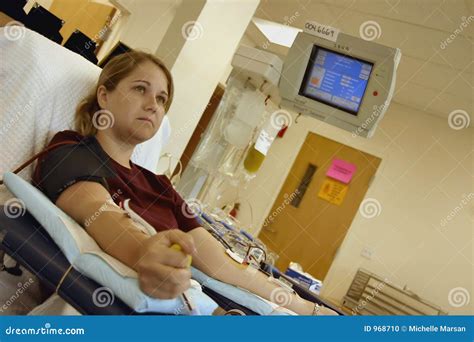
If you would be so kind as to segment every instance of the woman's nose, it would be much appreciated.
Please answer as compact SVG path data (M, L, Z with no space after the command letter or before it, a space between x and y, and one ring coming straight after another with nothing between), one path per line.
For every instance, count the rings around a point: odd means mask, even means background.
M158 104L155 97L153 96L151 97L149 97L146 103L146 110L148 111L152 111L154 114L158 109L159 105Z

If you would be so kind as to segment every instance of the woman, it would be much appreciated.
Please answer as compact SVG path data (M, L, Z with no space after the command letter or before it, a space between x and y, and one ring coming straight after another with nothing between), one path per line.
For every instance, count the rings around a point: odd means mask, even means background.
M185 214L189 210L166 176L154 174L129 161L135 146L154 136L171 104L173 97L173 81L170 72L158 58L144 52L134 51L114 57L103 69L94 92L81 102L76 111L76 131L64 131L55 135L50 144L71 140L79 143L55 148L39 161L34 177L34 182L56 205L82 225L103 250L137 271L141 289L150 296L164 299L175 298L189 288L191 273L187 266L188 254L192 256L193 266L221 281L245 288L269 300L278 287L260 272L252 272L231 260L225 253L224 248L193 218ZM158 234L151 237L145 234L115 205L103 210L105 204L111 201L118 203L130 197L131 208L154 227ZM332 310L320 307L295 295L288 295L286 307L300 314L333 314ZM174 242L182 246L183 252L169 248Z

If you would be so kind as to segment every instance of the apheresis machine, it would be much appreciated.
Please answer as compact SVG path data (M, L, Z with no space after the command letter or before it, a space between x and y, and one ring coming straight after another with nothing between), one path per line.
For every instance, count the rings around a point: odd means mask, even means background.
M355 136L370 138L385 114L394 93L397 68L401 57L400 50L339 32L335 29L310 22L305 25L305 31L299 32L284 61L276 55L259 49L243 46L238 49L232 61L233 70L228 80L224 96L213 118L179 184L179 190L186 196L220 208L238 197L245 185L257 172L277 134L289 126L297 115L309 116L350 132Z

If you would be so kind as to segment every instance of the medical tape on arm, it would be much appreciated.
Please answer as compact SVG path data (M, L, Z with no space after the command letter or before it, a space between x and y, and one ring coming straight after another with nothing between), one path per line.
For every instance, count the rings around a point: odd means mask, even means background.
M86 230L94 239L101 248L107 253L121 261L130 267L136 269L136 265L139 257L139 251L144 241L150 237L150 235L147 230L130 218L129 214L117 205L111 199L103 203L90 219L86 220L84 225Z

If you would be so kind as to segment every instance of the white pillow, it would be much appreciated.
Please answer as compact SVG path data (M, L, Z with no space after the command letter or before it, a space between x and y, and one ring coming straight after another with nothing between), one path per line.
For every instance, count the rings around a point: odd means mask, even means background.
M46 230L75 269L101 284L109 288L129 306L138 312L155 312L175 314L191 314L179 297L171 300L160 300L149 297L140 290L136 272L125 265L118 260L103 252L97 244L81 226L56 206L38 189L13 173L7 172L4 177L5 184L14 195L24 202L26 208ZM209 315L217 308L217 304L202 292L199 285L195 285L186 292L198 308L200 314Z
M3 26L0 30L0 46L2 62L0 64L0 81L2 88L0 95L0 147L2 151L0 155L0 167L3 172L9 171L42 149L58 131L72 128L76 106L95 84L101 69L92 64L81 56L53 42L41 35L28 29L22 28L23 34L14 40L5 32L9 29ZM29 180L32 174L33 166L29 166L22 175Z

